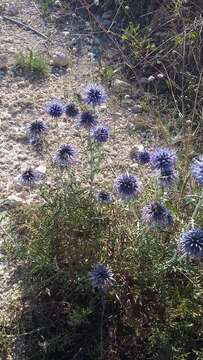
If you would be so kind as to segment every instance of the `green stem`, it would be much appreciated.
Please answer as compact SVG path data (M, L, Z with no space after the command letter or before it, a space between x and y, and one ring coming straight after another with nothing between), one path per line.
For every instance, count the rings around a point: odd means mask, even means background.
M104 295L102 295L102 310L101 317L100 332L100 360L103 360L103 328L104 318L105 308L105 304Z
M0 229L13 243L14 241L14 240L11 235L7 232L3 226L3 225L0 224Z
M93 189L94 177L94 166L93 149L91 136L91 132L89 129L88 138L88 146L90 153L90 162L89 160L90 168L90 193L92 194Z
M203 199L203 190L202 190L199 200L194 210L191 218L192 226L193 228L194 226L194 222L195 218L198 213L200 207Z

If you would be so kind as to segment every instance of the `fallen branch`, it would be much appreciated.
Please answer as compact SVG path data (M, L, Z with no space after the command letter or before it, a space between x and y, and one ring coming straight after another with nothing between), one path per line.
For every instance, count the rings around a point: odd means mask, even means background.
M27 30L29 30L41 37L47 40L48 38L48 37L37 30L26 24L17 19L14 19L5 15L3 15L3 19L11 22L12 23L22 27Z

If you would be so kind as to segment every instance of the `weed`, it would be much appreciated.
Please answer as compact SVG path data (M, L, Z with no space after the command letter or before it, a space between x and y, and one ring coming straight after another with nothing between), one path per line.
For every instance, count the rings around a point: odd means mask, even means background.
M28 71L28 70L37 74L41 76L48 76L49 71L49 67L47 58L45 56L37 54L35 54L30 50L29 54L24 55L24 54L21 53L17 54L16 59L16 65L22 69Z

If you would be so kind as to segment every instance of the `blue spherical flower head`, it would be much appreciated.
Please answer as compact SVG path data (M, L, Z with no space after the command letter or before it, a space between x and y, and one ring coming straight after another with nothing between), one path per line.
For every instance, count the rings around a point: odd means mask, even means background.
M48 132L48 127L46 123L42 120L37 120L28 125L27 129L27 133L29 138L29 142L32 144L36 142L44 135Z
M171 167L176 163L177 159L177 157L175 151L167 148L160 148L156 150L155 150L153 154L151 156L151 163L154 169L162 169L166 167Z
M108 204L112 202L112 195L108 192L104 190L101 190L97 192L96 196L96 200L100 203L104 204Z
M89 105L95 106L100 105L106 102L107 100L107 95L104 88L100 85L95 84L91 84L87 86L84 93L84 101Z
M72 145L66 144L64 144L60 146L60 147L57 151L55 156L54 157L54 162L59 166L63 168L65 167L69 167L71 165L75 162L75 158L77 154L76 150L75 149Z
M173 169L171 166L166 166L160 169L159 180L160 185L164 188L169 188L174 185L177 179L178 175L179 174L175 171Z
M64 112L64 106L62 102L57 100L53 100L49 102L46 106L45 110L51 117L56 118L61 117Z
M109 139L109 129L107 127L100 125L93 129L92 134L93 137L96 143L103 143L108 141Z
M138 162L140 165L144 165L150 162L150 152L148 150L144 149L143 151L139 151L136 156L137 163Z
M84 112L82 112L81 115L80 120L78 124L79 129L80 128L84 127L82 128L90 129L96 126L97 124L96 118L95 118L94 114L90 113L92 112L86 111Z
M111 287L114 281L113 276L113 274L109 267L106 266L101 264L97 264L93 269L93 270L89 272L89 278L93 288L96 288L101 291L104 292L108 291Z
M79 109L74 102L70 102L65 108L65 112L67 116L74 118L75 117L79 114Z
M135 198L140 194L141 190L141 184L139 180L136 176L126 173L119 176L116 180L114 186L115 189L122 199L127 200L129 200Z
M163 204L157 202L153 202L142 209L142 216L144 223L145 223L149 226L155 228L164 228L169 226L173 224L173 217L171 211L165 207L164 206Z
M203 156L200 156L200 158L195 160L192 165L191 170L193 176L199 184L201 186L203 186Z
M38 171L31 168L31 167L27 169L21 174L21 175L19 179L22 185L30 187L34 185L38 182L40 181L41 177L42 174Z
M180 248L185 254L196 257L203 257L203 230L196 228L197 229L192 229L187 231L184 233L183 234L180 240Z

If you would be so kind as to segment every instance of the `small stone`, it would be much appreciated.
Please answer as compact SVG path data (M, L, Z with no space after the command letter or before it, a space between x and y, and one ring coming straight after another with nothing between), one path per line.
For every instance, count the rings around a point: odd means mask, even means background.
M0 69L2 70L6 70L8 67L8 59L7 55L0 55Z
M134 105L134 100L129 98L124 98L122 101L122 105L124 106L131 107Z
M56 66L60 66L64 67L68 65L69 63L69 57L67 53L61 52L58 52L54 53L54 54L52 58L52 64Z
M46 172L46 166L44 165L40 165L35 169L38 171L42 174L45 174Z
M136 114L141 113L143 111L143 107L141 105L137 104L136 105L135 104L131 110Z
M128 83L124 81L119 79L115 79L112 83L113 88L116 92L120 92L129 91L131 89L131 85Z
M15 195L12 195L8 196L8 197L4 204L4 207L8 209L14 208L19 205L23 203L23 199L20 197Z

